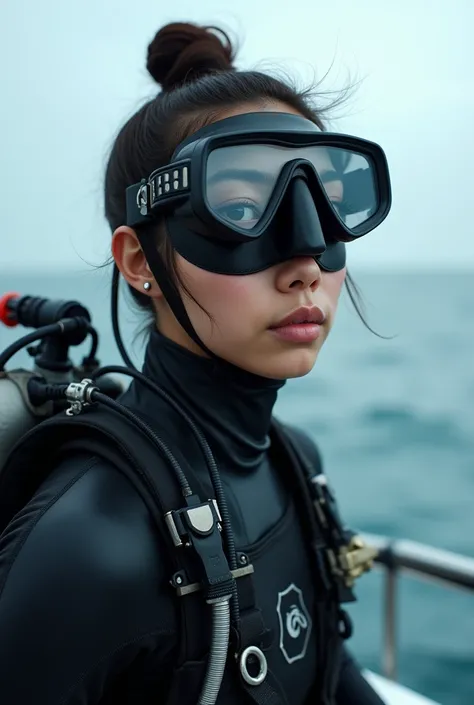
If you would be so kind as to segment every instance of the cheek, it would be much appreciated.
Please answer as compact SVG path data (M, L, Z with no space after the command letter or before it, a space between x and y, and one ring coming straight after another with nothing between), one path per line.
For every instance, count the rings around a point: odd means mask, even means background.
M347 271L346 268L337 272L322 272L322 279L326 293L331 302L333 309L335 310L338 302L343 284L345 280Z
M255 303L262 295L261 277L257 275L235 276L212 273L198 268L180 257L179 268L183 280L190 292L199 303L215 320L220 326L225 325L231 327L235 324L235 316L241 311L246 311L246 317L254 307ZM192 310L198 313L199 308L194 305Z

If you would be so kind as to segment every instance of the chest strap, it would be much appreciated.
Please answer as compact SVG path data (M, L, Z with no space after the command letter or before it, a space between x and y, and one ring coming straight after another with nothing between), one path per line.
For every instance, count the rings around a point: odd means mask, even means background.
M316 521L311 523L310 529L313 537L313 547L318 565L324 575L323 580L328 589L336 588L337 598L340 603L352 602L356 599L352 590L356 579L372 568L374 559L377 555L377 550L367 545L360 536L345 526L341 518L334 495L323 472L319 454L315 446L305 433L298 429L283 425L274 419L273 427L279 442L284 445L291 458L296 478L300 485L301 496L306 512L316 517Z

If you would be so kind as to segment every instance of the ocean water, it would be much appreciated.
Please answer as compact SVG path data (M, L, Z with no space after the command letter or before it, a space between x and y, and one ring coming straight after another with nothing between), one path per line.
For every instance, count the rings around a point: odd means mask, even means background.
M380 333L395 338L380 340L364 328L343 295L336 324L313 371L305 378L291 381L282 389L276 408L278 415L307 429L320 445L327 471L348 524L363 531L403 537L474 556L474 272L353 272L366 300L369 322ZM398 680L446 705L472 705L474 697L474 595L403 577L398 588ZM99 357L103 363L120 363L109 322L109 272L85 269L60 275L0 272L0 291L16 290L20 293L78 299L88 307L100 332ZM382 650L383 574L375 571L358 582L358 603L350 609L356 629L349 646L364 666L380 671ZM122 303L121 317L124 337L139 363L143 352L142 339L131 342L141 322L135 311ZM17 337L17 331L0 329L0 349ZM20 354L16 361L23 365L27 358Z

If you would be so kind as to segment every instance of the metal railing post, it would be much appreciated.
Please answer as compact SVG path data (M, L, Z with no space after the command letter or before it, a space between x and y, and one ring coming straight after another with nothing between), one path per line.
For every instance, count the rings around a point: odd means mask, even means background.
M392 680L396 680L397 669L396 624L397 602L396 598L397 584L397 571L394 566L386 567L385 588L384 613L385 617L384 622L384 640L383 663L383 669L384 675Z
M404 539L393 539L386 536L366 533L363 537L367 544L380 551L374 562L386 572L384 589L383 620L384 627L383 640L382 669L385 677L396 681L397 671L397 590L399 573L407 574L449 587L466 590L474 594L474 557L465 555Z

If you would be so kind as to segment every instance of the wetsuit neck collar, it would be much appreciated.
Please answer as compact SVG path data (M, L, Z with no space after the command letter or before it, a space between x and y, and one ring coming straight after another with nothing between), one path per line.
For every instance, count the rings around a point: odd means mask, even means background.
M224 467L237 471L244 471L257 467L269 446L269 433L272 413L279 389L284 385L284 381L265 378L245 371L224 361L205 358L182 347L155 330L151 334L144 362L144 373L161 386L177 400L203 431L217 459Z

